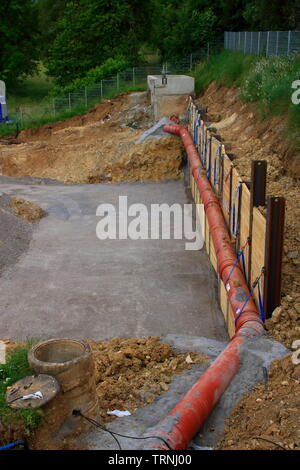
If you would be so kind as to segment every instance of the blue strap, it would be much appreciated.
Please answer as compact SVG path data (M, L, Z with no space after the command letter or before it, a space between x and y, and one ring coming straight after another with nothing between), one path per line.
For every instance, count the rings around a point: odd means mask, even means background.
M197 121L195 120L194 126L194 130L193 143L196 144L197 127Z
M233 203L233 207L232 220L232 233L234 236L235 232L235 211L236 213L235 207L235 203Z
M211 163L209 158L209 165L207 173L207 177L210 181L211 167Z
M240 254L240 252L238 252L237 255L237 259L230 272L224 284L225 284L225 288L234 270L239 262Z
M243 305L243 306L237 317L235 319L235 325L242 314L244 310L244 309L252 295L254 291L256 285L254 285L251 290Z
M214 183L213 183L215 187L217 181L217 177L216 166L216 157L214 160Z

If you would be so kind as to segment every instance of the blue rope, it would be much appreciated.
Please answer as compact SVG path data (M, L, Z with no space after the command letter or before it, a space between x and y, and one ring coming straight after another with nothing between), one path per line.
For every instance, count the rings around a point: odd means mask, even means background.
M252 295L254 291L256 284L254 283L250 292L244 303L242 308L240 312L236 318L235 319L235 325L242 314L244 310L244 309Z
M24 440L18 440L14 442L1 447L0 446L0 451L3 450L7 450L11 449L20 445L24 445Z

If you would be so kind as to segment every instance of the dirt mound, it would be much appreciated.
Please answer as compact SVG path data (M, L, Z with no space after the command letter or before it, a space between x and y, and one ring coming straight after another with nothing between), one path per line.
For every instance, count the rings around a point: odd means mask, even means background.
M139 407L153 402L155 396L167 391L173 376L180 374L183 370L191 368L193 363L204 363L208 361L208 356L193 352L186 354L181 354L173 351L170 345L160 343L159 337L149 337L145 338L114 338L109 341L90 341L95 358L97 391L99 397L100 413L103 421L109 421L114 418L106 413L114 409L127 410L133 413Z
M286 198L286 213L282 289L282 301L285 313L280 322L268 321L266 325L271 336L290 347L293 339L300 338L300 315L294 305L300 302L300 196L299 182L300 172L299 158L289 146L288 142L283 138L282 133L285 124L281 117L276 117L262 122L258 117L253 104L247 105L240 101L238 90L219 87L213 82L202 96L195 101L203 108L207 107L207 118L220 136L228 152L232 153L234 157L233 162L244 181L249 181L251 170L251 160L267 160L268 164L267 179L267 195L282 196Z
M21 132L19 137L20 145L0 145L0 172L4 175L15 177L30 176L54 179L66 183L90 183L131 181L157 181L181 177L181 144L180 139L165 138L159 141L148 141L141 144L134 144L144 129L151 125L152 117L146 93L134 93L127 95L123 95L113 100L104 100L83 116L77 116L64 121Z
M22 199L16 198L12 198L10 202L10 206L13 211L16 215L20 217L24 220L30 223L33 223L38 221L45 216L45 211L35 204L29 201Z
M249 450L279 450L280 446L286 449L300 450L299 404L300 400L300 365L293 365L290 354L284 358L273 362L266 383L256 386L254 390L243 397L236 407L227 423L223 437L217 448L221 449L240 450L244 449Z

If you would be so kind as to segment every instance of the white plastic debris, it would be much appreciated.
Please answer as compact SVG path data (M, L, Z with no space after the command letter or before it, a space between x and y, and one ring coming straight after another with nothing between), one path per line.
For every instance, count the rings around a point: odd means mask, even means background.
M112 410L114 411L107 411L108 416L109 415L113 415L118 417L122 417L129 416L132 414L128 411Z
M43 399L43 396L41 392L39 391L33 394L23 395L22 398L23 400L30 399Z

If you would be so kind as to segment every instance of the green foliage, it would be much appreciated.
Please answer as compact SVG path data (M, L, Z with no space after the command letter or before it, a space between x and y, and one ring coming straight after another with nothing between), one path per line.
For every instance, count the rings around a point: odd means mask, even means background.
M84 77L88 71L104 63L107 59L118 56L128 57L128 61L136 61L140 45L145 36L149 15L147 15L149 6L147 0L121 0L117 1L101 0L79 0L68 2L63 16L59 23L59 31L50 49L47 64L49 74L54 77L59 86L64 86L76 79Z
M292 86L293 81L300 79L300 55L294 55L274 57L267 58L248 55L244 55L239 52L232 52L223 50L221 54L212 57L207 61L199 65L195 72L196 91L203 91L212 81L216 81L220 85L230 87L239 86L241 99L246 102L252 102L256 104L258 115L260 119L267 119L274 115L283 115L287 117L287 126L283 133L290 139L296 149L300 151L300 133L299 129L300 117L300 104L293 104L291 99L293 91Z
M193 0L187 0L183 2L179 2L176 0L170 0L166 3L159 0L153 0L153 8L154 6L151 40L152 44L160 50L165 59L173 58L180 58L185 55L198 50L210 41L212 41L217 35L215 28L216 27L217 17L208 2L199 2L205 5L203 7Z
M268 0L254 0L246 2L246 3L243 15L247 25L248 30L277 30L281 31L299 28L299 0L287 0L284 2L271 2Z
M290 108L294 106L291 101L291 96L292 92L291 85L293 81L300 78L300 56L289 55L291 56L284 56L265 58L261 58L249 72L241 86L241 96L244 101L255 102L259 102L262 110L269 114L281 114L288 113ZM292 115L295 115L293 110Z
M211 57L206 61L200 64L195 71L195 81L196 91L201 91L213 81L215 80L219 85L230 87L240 85L243 79L247 75L253 64L258 60L256 56L249 55L245 56L240 52L232 52L224 50L219 54Z
M34 72L38 55L38 47L37 12L34 3L30 0L1 0L0 5L0 75L2 80L6 81L7 85L12 84L25 76Z
M63 16L68 0L37 0L38 20L38 25L40 32L41 36L40 41L40 50L41 58L47 58L48 51L55 39L55 38L59 31L59 22Z
M33 344L29 340L25 346L16 348L15 350L11 352L7 361L5 364L0 364L0 421L6 426L18 429L26 435L30 435L33 430L40 423L42 415L40 410L28 409L19 410L8 407L5 396L7 387L10 386L18 380L28 375L34 374L34 371L30 367L27 358L28 351Z
M78 78L66 86L62 87L57 86L52 90L51 94L55 96L56 95L64 94L81 89L89 85L100 83L101 80L123 70L125 70L128 66L128 62L122 57L118 57L114 59L110 58L105 61L102 65L89 70L83 78Z

